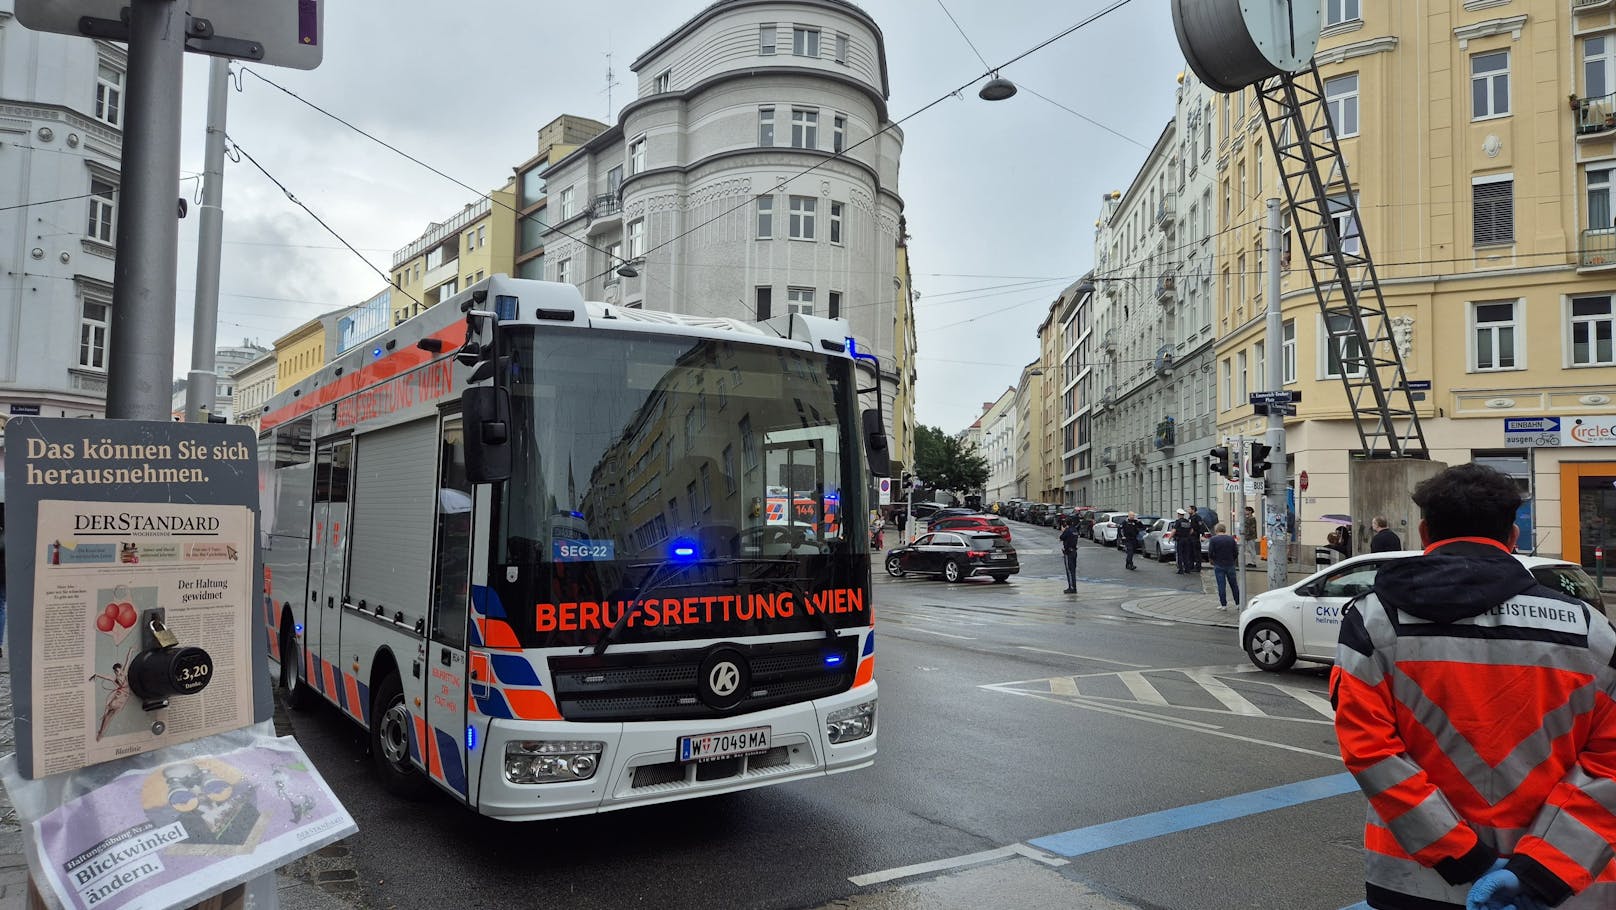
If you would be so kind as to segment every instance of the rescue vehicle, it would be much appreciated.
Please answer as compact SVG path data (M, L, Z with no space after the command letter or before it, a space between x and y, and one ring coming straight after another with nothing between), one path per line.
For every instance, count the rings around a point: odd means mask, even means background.
M791 313L762 325L585 303L575 287L496 275L419 314L277 395L264 407L260 451L265 566L263 616L285 697L296 708L324 698L367 729L381 782L403 796L418 796L432 783L482 814L512 820L563 817L799 780L869 766L877 753L867 465L888 463L879 409L860 409L866 365L844 322ZM794 490L793 505L769 520L772 488Z

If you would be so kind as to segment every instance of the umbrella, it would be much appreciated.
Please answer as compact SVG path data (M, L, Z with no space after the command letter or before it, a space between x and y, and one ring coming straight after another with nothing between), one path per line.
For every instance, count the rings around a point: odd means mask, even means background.
M1325 522L1343 526L1350 526L1353 522L1350 516L1341 514L1324 514L1319 516L1319 520Z

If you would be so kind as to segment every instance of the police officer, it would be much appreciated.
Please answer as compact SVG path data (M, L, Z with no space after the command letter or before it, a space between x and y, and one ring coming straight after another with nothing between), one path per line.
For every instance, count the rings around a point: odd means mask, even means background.
M1067 582L1067 587L1063 593L1072 594L1076 593L1076 580L1077 546L1080 538L1077 532L1075 522L1065 522L1059 536Z
M1176 574L1189 574L1192 570L1192 555L1199 557L1199 538L1195 531L1187 510L1181 508L1176 511L1176 516L1170 527L1175 546L1175 559L1177 570Z

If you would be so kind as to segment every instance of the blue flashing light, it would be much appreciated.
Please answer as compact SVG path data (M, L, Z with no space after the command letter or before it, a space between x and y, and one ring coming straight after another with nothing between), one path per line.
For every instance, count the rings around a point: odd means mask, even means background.
M474 751L477 746L477 732L476 727L472 725L468 725L466 729L466 744L468 751Z
M497 318L502 321L510 321L517 318L519 297L514 295L496 295L494 311Z
M855 338L851 336L848 336L844 339L847 353L850 357L857 357L859 354Z
M294 626L294 633L299 636L303 635L304 627L302 623L295 623Z
M843 661L843 657L838 654L829 654L825 656L825 665L828 667L835 667L841 665Z
M381 347L373 348L372 353L373 358L379 358L383 352Z
M584 514L579 511L574 510L567 513L572 517L580 519L584 519L585 518Z
M695 558L699 553L695 541L685 538L681 538L673 541L670 548L671 558L686 560Z

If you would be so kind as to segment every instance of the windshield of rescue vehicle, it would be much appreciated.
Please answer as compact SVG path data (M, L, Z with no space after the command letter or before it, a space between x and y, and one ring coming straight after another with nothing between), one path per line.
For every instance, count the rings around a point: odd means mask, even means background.
M854 372L848 362L790 349L665 336L512 327L510 331L513 469L500 506L491 584L525 647L593 642L639 599L615 640L623 642L817 630L867 622L868 534L861 454L856 447Z

